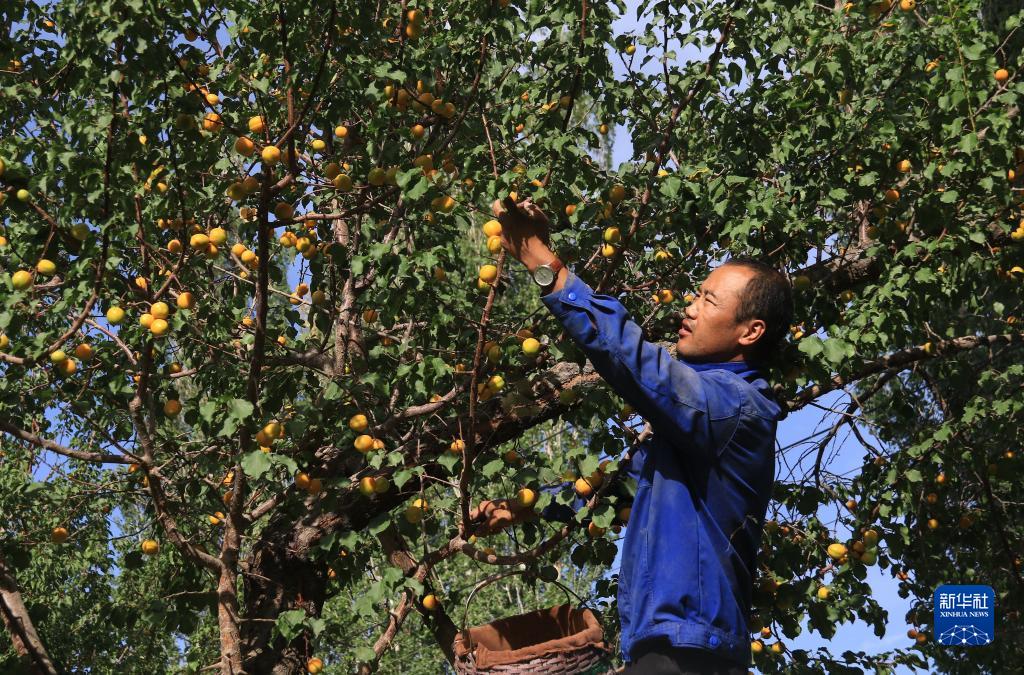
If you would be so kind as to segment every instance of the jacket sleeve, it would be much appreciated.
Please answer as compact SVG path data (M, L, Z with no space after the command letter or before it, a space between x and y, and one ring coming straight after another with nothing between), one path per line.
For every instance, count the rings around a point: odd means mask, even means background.
M705 377L665 349L643 339L641 328L629 318L623 305L613 297L596 293L571 271L562 289L542 296L542 300L586 354L596 370L622 398L631 405L658 430L687 437L690 443L673 445L694 448L694 458L710 462L729 438L714 438L712 420L738 416L740 406L737 393L730 390L728 383L713 377Z

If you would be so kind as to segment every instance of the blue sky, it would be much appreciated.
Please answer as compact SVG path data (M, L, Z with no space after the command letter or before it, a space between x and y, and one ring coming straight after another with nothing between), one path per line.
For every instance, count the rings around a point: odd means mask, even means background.
M788 649L801 649L814 650L826 645L833 654L839 654L848 649L875 653L899 647L910 647L912 640L906 636L906 630L911 627L904 618L911 606L910 599L900 598L897 592L899 582L892 577L889 570L883 571L876 565L868 568L867 581L871 586L875 600L887 610L889 619L885 637L875 637L872 627L862 622L843 625L832 639L826 639L819 634L806 631L806 621L802 626L805 630L795 639L782 638ZM784 448L822 429L828 429L835 421L835 414L809 406L792 414L780 423L777 435L778 444ZM840 434L829 449L829 455L835 455L828 469L839 476L859 472L866 450L848 429L846 434ZM777 458L777 479L785 477L796 464L803 447L798 445ZM843 409L851 399L840 391L817 400L824 408ZM837 517L838 506L830 504L820 508L816 516L827 524ZM809 475L812 470L813 457L804 461L803 469L793 470L794 476ZM862 428L863 436L877 448L882 445L866 428ZM846 528L836 532L836 539L841 540L850 535ZM895 672L901 675L916 672L906 667L898 667Z

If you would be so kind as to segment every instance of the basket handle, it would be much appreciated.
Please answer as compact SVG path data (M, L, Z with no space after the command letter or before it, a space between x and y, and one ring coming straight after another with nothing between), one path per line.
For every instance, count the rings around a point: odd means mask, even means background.
M466 645L469 650L473 649L471 634L469 630L468 621L468 613L470 604L474 596L478 591L496 581L511 576L524 574L528 571L525 569L512 569L490 575L479 582L474 586L467 598L462 623L462 634ZM558 586L566 593L567 599L571 602L570 593L575 596L581 606L586 604L584 599L571 589L557 580L544 582L547 583L552 583Z

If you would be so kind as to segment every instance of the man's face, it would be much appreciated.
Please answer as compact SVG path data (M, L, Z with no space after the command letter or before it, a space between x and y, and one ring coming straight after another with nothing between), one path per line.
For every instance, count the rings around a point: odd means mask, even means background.
M725 265L717 268L711 272L701 285L693 301L685 309L677 344L677 355L693 362L720 362L740 360L743 356L742 346L750 344L763 332L764 324L759 318L740 323L735 322L737 310L748 279L755 275L753 271L737 265Z

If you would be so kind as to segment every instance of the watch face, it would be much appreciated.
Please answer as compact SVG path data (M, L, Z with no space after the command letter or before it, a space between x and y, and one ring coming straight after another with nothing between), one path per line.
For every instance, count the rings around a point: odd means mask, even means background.
M549 266L541 266L536 268L533 274L534 279L536 283L542 286L546 286L551 284L554 281L555 275Z

